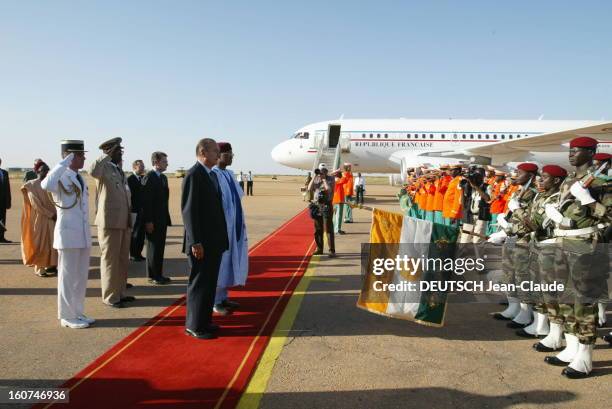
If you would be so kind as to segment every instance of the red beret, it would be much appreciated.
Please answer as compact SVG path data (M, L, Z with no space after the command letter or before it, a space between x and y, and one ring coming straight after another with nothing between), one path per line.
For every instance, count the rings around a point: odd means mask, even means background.
M570 148L578 147L581 148L596 148L598 143L599 142L595 139L588 137L579 137L572 139L570 142Z
M222 153L228 152L232 150L232 147L230 143L226 142L218 142L218 146L221 154Z
M611 154L600 152L602 153L596 153L593 157L594 160L603 161L609 160L612 159L612 155Z
M528 172L537 172L538 168L539 167L535 164L533 163L529 163L525 162L527 163L522 163L516 167L519 169Z
M38 171L43 165L47 165L46 164L42 159L37 159L35 162L34 166L33 168L34 172L38 173Z
M555 165L545 165L542 169L542 173L547 173L552 176L555 177L566 177L567 175L567 171L563 168L561 166Z

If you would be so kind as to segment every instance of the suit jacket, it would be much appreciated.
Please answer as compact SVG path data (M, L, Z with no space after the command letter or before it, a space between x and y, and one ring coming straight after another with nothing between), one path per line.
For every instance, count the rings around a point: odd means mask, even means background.
M2 182L0 182L0 207L4 207L6 209L11 209L11 198L10 181L8 172L4 169L0 169L3 175Z
M124 173L116 166L111 162L111 158L107 155L103 155L93 163L90 169L90 175L96 179L96 214L95 223L99 228L114 229L126 229L130 227L130 196L131 196Z
M220 191L218 191L201 163L198 162L188 171L183 181L181 206L185 230L183 246L183 252L191 255L191 245L200 244L204 247L204 255L208 251L222 252L228 249L228 241L226 225L222 204L222 197Z
M91 235L89 221L88 190L87 185L83 179L83 189L77 177L77 173L67 167L58 164L51 170L41 184L42 188L52 193L53 199L57 206L57 219L54 231L53 248L58 249L83 248L91 247Z
M145 224L151 222L156 226L161 225L170 226L171 222L168 205L169 197L169 191L167 178L163 173L158 176L154 170L150 170L143 181L143 208L142 219Z
M142 181L146 176L142 176L140 180L134 173L127 178L127 182L130 190L131 196L131 211L139 213L142 211L143 203L142 199L144 187Z

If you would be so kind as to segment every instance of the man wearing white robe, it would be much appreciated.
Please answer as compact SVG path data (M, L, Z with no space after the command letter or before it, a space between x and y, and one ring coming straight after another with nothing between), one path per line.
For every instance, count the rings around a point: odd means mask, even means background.
M223 207L226 223L229 242L229 249L223 253L220 267L215 300L214 311L219 314L224 315L230 314L232 310L238 308L239 304L228 299L228 287L241 286L245 284L248 272L248 242L244 215L241 203L241 199L244 194L236 180L234 173L226 167L232 165L233 155L231 144L224 142L219 142L220 154L217 165L212 169L217 175L223 199Z

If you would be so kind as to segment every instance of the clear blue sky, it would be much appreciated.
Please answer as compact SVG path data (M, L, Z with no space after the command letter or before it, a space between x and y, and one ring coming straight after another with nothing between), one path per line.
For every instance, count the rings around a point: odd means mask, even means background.
M271 162L270 149L304 124L340 117L516 118L597 119L612 117L612 2L604 1L481 1L278 1L0 1L0 154L4 167L29 166L36 156L53 163L59 159L58 141L63 138L85 139L91 159L99 154L96 146L109 137L123 136L127 162L139 157L148 158L154 149L168 152L171 170L194 163L194 144L203 136L232 142L236 153L234 169L291 174L291 170Z

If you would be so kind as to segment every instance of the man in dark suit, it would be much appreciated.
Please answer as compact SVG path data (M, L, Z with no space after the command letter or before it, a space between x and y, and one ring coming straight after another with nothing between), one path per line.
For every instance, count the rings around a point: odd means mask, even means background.
M228 247L228 241L226 225L222 204L222 196L216 174L211 170L219 158L219 147L213 139L206 138L199 141L196 148L196 153L198 161L188 172L183 182L181 206L185 230L183 250L188 255L188 262L191 270L187 290L186 334L201 339L211 339L216 337L214 332L219 328L211 322L216 288L222 254Z
M162 152L154 152L151 158L153 169L147 174L143 183L143 210L142 215L147 242L147 251L146 258L148 281L153 284L160 285L167 284L171 281L170 278L163 276L163 262L167 231L167 227L171 225L168 204L169 196L168 179L163 173L168 167L167 155Z
M127 180L131 195L131 205L132 217L135 217L133 224L130 248L130 256L133 261L144 261L145 259L142 255L145 237L144 224L142 218L142 211L143 203L142 199L143 191L143 187L142 183L145 175L145 168L143 160L138 159L132 163L133 174L129 176Z
M11 195L9 175L7 171L3 169L0 169L0 243L11 243L10 240L5 239L6 223L6 211L11 208ZM2 162L0 158L0 166Z

